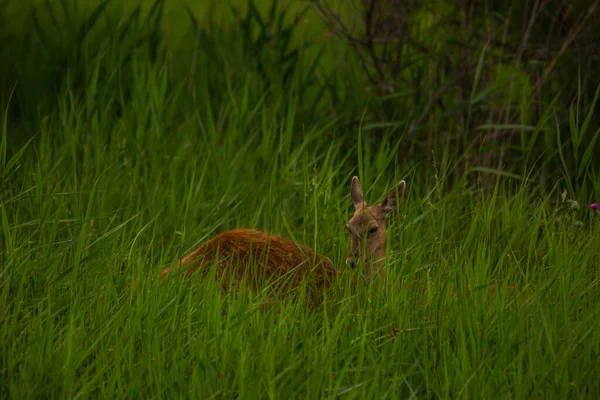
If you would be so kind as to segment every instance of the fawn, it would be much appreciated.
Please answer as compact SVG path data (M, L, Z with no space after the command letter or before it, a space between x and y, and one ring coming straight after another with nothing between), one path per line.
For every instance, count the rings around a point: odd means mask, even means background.
M299 287L303 281L308 279L308 287L313 293L327 287L341 275L329 259L287 239L256 230L246 229L234 229L217 235L178 261L175 268L178 272L183 265L187 267L183 276L189 277L200 269L205 274L216 261L216 276L228 275L234 278L234 286L245 277L249 279L250 286L256 290L262 282L271 280L277 289ZM387 238L386 217L390 212L396 209L397 201L395 189L388 193L382 203L370 207L364 200L358 177L354 176L351 183L351 197L355 211L346 227L351 237L350 253L345 262L353 267L362 261L365 265L365 278L369 279L374 273L381 273L380 266L385 256ZM403 200L406 185L404 179L397 185L398 199ZM161 278L165 277L173 267L167 266L162 271ZM251 272L254 263L258 268ZM230 283L225 279L224 284Z
M383 275L382 265L385 258L387 242L387 229L386 218L389 213L396 210L398 200L403 202L406 184L402 179L395 188L389 192L381 203L370 206L363 199L363 194L358 177L354 176L351 183L351 197L355 210L354 214L344 228L350 233L350 253L345 262L351 266L355 266L362 261L365 269L363 272L365 281L370 279L374 275Z
M183 276L189 277L200 269L206 274L211 266L216 262L216 277L234 278L232 282L227 279L223 281L225 292L230 282L235 288L245 277L251 288L257 290L263 282L271 281L274 288L287 290L301 286L304 280L308 280L307 288L312 296L316 290L329 287L337 277L337 270L328 258L315 253L311 250L288 239L251 229L233 229L219 234L178 261L176 267L177 271L183 266L187 266ZM168 266L161 272L161 278L165 277L172 268Z

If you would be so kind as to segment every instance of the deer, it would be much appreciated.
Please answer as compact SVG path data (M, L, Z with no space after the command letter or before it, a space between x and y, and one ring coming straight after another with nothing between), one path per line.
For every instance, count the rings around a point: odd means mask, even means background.
M182 267L186 267L183 275L187 279L200 270L205 277L212 266L216 265L215 277L223 279L223 292L227 291L230 284L237 289L244 280L255 293L266 282L272 282L271 288L286 291L300 287L306 280L309 296L318 295L318 291L329 287L338 277L338 271L329 259L292 240L254 229L239 228L220 233L185 256L177 262L175 269L179 271ZM165 278L173 267L167 266L161 271L161 278Z
M254 229L239 228L220 233L177 261L176 266L166 266L161 273L162 280L174 269L179 272L184 267L183 277L188 278L200 270L206 276L211 266L216 265L216 276L233 278L233 282L228 279L224 280L223 292L231 283L235 288L245 277L253 290L257 290L265 281L272 281L274 288L283 290L297 288L306 282L311 295L327 289L343 274L328 258L292 240ZM345 226L350 235L350 252L346 260L347 265L355 267L362 263L365 265L364 278L368 279L383 272L381 266L385 258L387 241L386 216L397 208L398 200L403 200L406 184L404 180L400 181L396 188L388 193L381 203L369 206L363 199L363 195L358 176L352 176L350 195L354 208L354 213Z
M404 201L404 197L406 186L405 180L401 180L394 189L388 192L383 201L379 204L371 205L364 201L362 189L358 177L354 176L351 182L351 197L354 207L354 213L344 228L350 233L350 251L346 261L347 266L355 267L360 264L364 265L363 276L365 283L375 277L381 278L385 272L383 266L385 261L387 244L387 217L391 212L396 210L399 201Z

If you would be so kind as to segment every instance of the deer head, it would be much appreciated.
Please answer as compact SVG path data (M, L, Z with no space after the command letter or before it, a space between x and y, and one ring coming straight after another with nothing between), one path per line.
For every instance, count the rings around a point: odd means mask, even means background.
M350 235L350 253L345 262L354 267L361 262L365 263L364 279L369 279L373 273L380 273L378 266L385 258L387 238L386 218L389 213L397 209L397 201L403 201L406 184L404 180L400 181L397 186L387 194L385 198L380 204L368 205L363 199L363 194L358 177L354 176L351 183L351 197L355 210L353 215L345 227Z

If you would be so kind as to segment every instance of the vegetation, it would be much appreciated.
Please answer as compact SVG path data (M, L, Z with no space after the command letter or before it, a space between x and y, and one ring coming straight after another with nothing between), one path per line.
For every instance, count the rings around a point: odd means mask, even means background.
M587 205L600 200L598 94L597 60L583 44L596 36L597 1L582 1L568 9L548 0L513 8L465 12L468 2L438 2L434 13L418 0L395 21L410 21L400 54L413 54L395 70L374 30L343 30L362 10L328 8L324 2L249 1L198 8L161 0L138 4L98 1L86 8L74 1L0 3L0 106L0 397L5 398L88 397L301 398L595 398L600 392L600 289L600 216ZM260 229L295 239L326 255L342 270L350 242L343 226L351 215L350 176L359 175L366 198L377 202L400 178L407 181L407 199L390 218L387 273L379 287L340 280L322 303L315 306L302 299L274 304L263 293L242 292L216 296L214 280L153 279L161 269L216 233L240 226ZM541 52L538 41L552 9L562 28ZM531 40L523 45L519 29L522 20ZM381 21L379 28L397 42Z

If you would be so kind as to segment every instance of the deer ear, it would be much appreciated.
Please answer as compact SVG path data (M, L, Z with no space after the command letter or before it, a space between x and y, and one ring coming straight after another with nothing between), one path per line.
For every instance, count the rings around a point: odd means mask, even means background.
M363 202L363 195L359 180L357 176L353 176L351 184L351 198L355 208L360 204Z
M388 193L386 197L381 204L381 206L386 215L390 212L396 210L397 205L397 201L403 201L405 192L406 183L403 179L398 183L397 187L392 190ZM396 192L397 191L398 196L396 199Z

